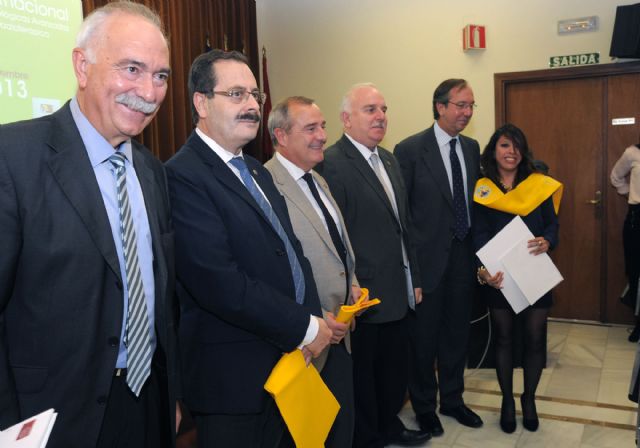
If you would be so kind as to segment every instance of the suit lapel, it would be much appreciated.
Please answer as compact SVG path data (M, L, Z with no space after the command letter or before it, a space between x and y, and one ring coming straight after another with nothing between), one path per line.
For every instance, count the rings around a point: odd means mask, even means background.
M344 221L338 205L331 194L330 189L325 179L313 170L312 169L311 173L317 183L323 191L333 207L337 212L342 239L347 250L347 265L349 272L353 271L355 256L352 249ZM330 236L327 231L327 237L330 238ZM334 247L332 243L330 247ZM336 253L338 257L340 256Z
M120 269L111 229L100 190L91 163L79 133L72 118L67 104L56 116L58 123L49 140L49 145L55 153L48 162L49 167L54 177L85 225L90 235L112 271L120 279Z
M477 167L473 167L472 162L476 160L476 159L472 154L473 149L469 147L469 145L464 137L460 135L459 139L464 157L465 164L467 176L467 201L470 211L473 207L470 205L473 204L473 195L475 188L475 184L472 173L476 173Z
M198 135L194 131L190 137L187 144L195 149L203 161L203 162L212 168L212 172L218 181L226 186L232 193L237 195L251 207L263 219L272 226L260 207L244 185L218 155L214 153ZM253 178L259 182L257 178Z
M323 223L307 197L304 193L301 188L286 169L280 162L277 157L273 157L271 164L274 182L280 186L279 190L306 218L324 243L335 256L339 258L327 229Z
M424 138L424 144L423 161L432 174L434 181L449 204L453 209L453 199L448 176L446 170L434 132L433 126L426 131Z
M340 143L344 151L346 156L351 162L355 168L380 198L386 206L389 212L395 217L395 213L388 197L382 185L368 162L346 136L343 136Z

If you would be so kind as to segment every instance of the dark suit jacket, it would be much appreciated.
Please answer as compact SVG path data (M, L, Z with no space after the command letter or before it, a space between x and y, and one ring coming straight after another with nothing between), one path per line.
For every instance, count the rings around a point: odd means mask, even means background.
M204 413L244 414L261 412L268 396L262 386L283 352L291 352L302 341L309 323L310 314L322 316L311 269L293 232L284 200L275 187L268 171L254 159L244 155L250 171L272 206L296 251L305 275L306 285L305 307L296 304L294 284L284 244L244 185L194 131L185 144L166 165L168 175L176 238L176 266L179 299L181 304L180 340L185 403L193 411Z
M412 227L411 233L422 276L423 292L428 293L434 290L440 282L447 264L453 235L452 229L454 224L453 199L448 178L432 126L426 130L409 137L398 144L394 150L394 154L400 165L407 190ZM473 192L479 173L479 144L474 140L459 134L467 176L467 200L470 214L473 208Z
M412 255L407 223L407 209L406 192L398 165L392 154L378 146L380 158L385 167L393 186L401 222L396 219L392 206L381 184L372 168L347 137L343 137L325 151L325 161L316 168L326 180L336 201L342 212L356 258L356 276L361 286L369 289L371 298L377 297L381 299L381 304L365 312L358 320L362 322L379 323L395 321L404 318L408 309L408 297L401 242L403 237L410 262L413 277L414 287L419 287L418 267Z
M116 250L101 193L86 151L67 104L52 116L0 126L0 288L0 426L4 427L51 407L59 413L48 447L78 447L95 446L100 429L117 358L123 311L122 282ZM175 361L175 330L173 324L173 240L165 175L161 164L142 146L133 141L133 163L142 188L152 236L156 301L155 315L158 346L170 361ZM165 425L175 427L176 367L169 361L164 367L160 380L167 392L170 406Z

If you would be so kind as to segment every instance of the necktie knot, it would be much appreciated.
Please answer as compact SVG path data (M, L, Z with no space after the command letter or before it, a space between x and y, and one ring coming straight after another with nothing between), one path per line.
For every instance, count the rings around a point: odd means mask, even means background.
M108 159L109 161L116 170L124 169L126 160L127 160L126 155L118 151L115 151Z
M247 171L248 171L248 168L245 161L243 157L239 156L238 156L231 158L230 162L233 166L237 168L240 172Z
M455 152L456 148L457 140L457 138L452 138L454 139L451 139L449 143L450 143L450 150L451 152Z

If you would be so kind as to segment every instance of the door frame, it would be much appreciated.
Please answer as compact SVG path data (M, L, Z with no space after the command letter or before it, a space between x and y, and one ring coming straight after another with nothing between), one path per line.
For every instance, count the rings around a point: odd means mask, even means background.
M619 75L640 73L640 61L602 64L584 66L515 72L499 73L494 74L495 116L495 123L496 129L505 124L507 111L506 98L506 91L509 86L520 83L567 80L585 78L607 77L613 75ZM606 299L608 284L607 267L606 263L601 263L600 270L601 281L600 286L600 321L609 322ZM605 260L607 255L607 248L608 226L601 225L601 260ZM601 147L606 148L608 140L608 126L604 126L602 136ZM608 173L603 169L600 181L603 188L608 184ZM603 101L604 116L608 118L606 95ZM607 203L602 204L606 212ZM603 220L607 216L603 214Z

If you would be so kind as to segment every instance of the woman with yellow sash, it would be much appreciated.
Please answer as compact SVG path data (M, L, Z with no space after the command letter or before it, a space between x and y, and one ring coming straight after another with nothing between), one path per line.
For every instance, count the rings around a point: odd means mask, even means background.
M495 131L481 157L481 165L484 177L477 181L474 193L474 243L476 250L482 247L518 214L536 237L528 242L530 252L536 255L547 252L558 243L558 225L557 214L563 185L549 177L535 172L530 151L525 136L515 125L507 124ZM500 291L503 278L503 272L490 273L481 266L478 270L478 281L485 287L481 288L490 312L495 344L496 371L502 394L500 426L505 433L512 433L516 430L515 403L513 393L513 333L515 314ZM525 350L523 356L524 390L521 399L524 427L530 431L536 431L539 425L535 402L535 394L545 361L546 326L548 311L552 303L550 291L534 304L521 312L525 336Z

